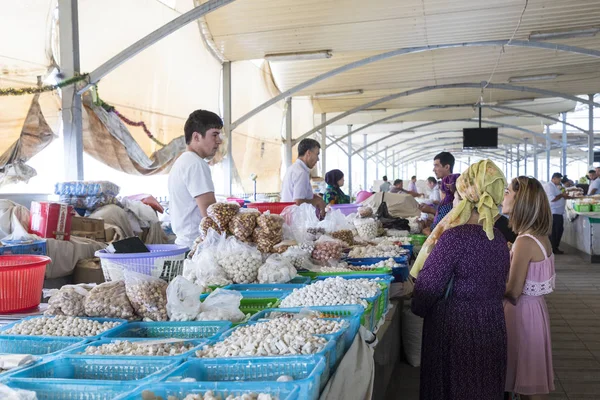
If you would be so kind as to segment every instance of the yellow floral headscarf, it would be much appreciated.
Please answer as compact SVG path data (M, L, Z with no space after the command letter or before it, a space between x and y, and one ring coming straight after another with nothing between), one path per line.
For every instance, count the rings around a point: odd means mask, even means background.
M483 226L489 240L495 239L493 229L496 217L499 213L498 207L503 200L506 181L504 174L491 160L483 160L470 166L456 181L456 189L462 199L459 204L450 211L438 224L424 244L410 272L412 276L416 278L421 270L427 258L435 246L441 235L447 230L467 223L471 216L473 210L477 209L479 216L479 221Z

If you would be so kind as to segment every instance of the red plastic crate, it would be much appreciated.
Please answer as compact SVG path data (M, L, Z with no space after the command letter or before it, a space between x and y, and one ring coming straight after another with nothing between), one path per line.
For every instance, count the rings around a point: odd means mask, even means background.
M53 238L53 239L69 241L70 237L73 206L64 203L50 202L39 202L33 201L31 204L31 217L30 221L29 232L44 238Z
M280 202L278 203L251 203L247 204L247 208L251 208L256 209L262 213L268 211L272 214L280 214L286 207L295 205L295 202Z
M46 265L50 263L51 259L45 256L25 255L8 255L6 256L0 256L0 313L5 313L20 312L35 308L40 304L45 274Z

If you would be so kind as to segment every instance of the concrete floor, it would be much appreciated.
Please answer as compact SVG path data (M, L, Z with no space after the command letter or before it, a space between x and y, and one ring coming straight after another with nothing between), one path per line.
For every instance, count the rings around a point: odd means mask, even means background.
M551 325L556 391L551 394L550 400L579 400L600 399L600 265L592 265L575 255L566 254L556 257L556 270L557 276L555 292L547 296L548 305L551 319ZM419 368L412 367L404 362L397 366L385 399L417 400L419 391Z

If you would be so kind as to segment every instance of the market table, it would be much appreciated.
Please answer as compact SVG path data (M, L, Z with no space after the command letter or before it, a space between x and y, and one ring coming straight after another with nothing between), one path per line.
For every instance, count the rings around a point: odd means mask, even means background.
M564 217L564 232L562 241L568 245L582 252L591 263L600 263L600 213L596 212L581 212L575 211L573 207L575 201L568 201Z

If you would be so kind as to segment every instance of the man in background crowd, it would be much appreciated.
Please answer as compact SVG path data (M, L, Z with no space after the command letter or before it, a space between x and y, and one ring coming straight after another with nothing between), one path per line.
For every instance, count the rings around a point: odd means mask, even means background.
M385 193L390 191L391 185L388 181L388 177L387 176L383 176L382 180L383 178L384 183L380 185L380 191Z
M587 194L588 196L598 194L596 193L600 194L600 179L599 179L595 169L590 169L588 173L588 175L590 182Z
M564 215L566 203L566 199L571 199L562 185L561 180L564 177L559 173L554 173L550 182L548 182L544 185L544 189L548 197L552 213L552 230L550 238L554 254L564 254L564 252L559 249L559 247L564 230ZM597 178L595 181L599 181Z
M412 176L408 186L408 191L418 193L418 189L416 184L417 178L416 176Z

